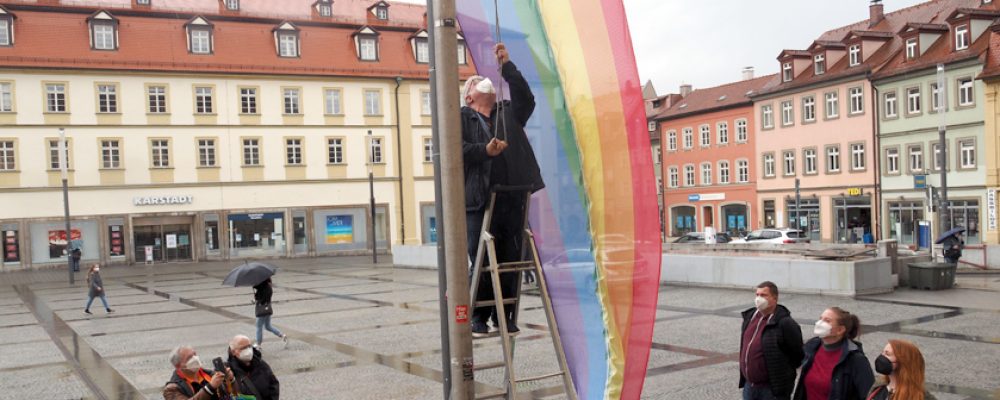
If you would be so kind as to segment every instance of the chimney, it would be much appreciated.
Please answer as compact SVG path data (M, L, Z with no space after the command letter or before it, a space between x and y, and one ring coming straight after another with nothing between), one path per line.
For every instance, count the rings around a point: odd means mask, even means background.
M693 88L692 89L692 85L688 84L682 84L679 89L681 97L685 97L691 93Z
M754 79L754 67L750 66L748 66L743 68L742 73L742 79L745 81Z
M869 28L873 27L879 23L884 19L884 7L880 0L871 0L870 9Z

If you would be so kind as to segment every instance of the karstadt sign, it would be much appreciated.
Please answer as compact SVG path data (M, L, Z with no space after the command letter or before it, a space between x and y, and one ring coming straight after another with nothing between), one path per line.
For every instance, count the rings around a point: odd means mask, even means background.
M193 196L187 195L175 196L151 196L133 197L133 204L136 206L148 206L171 205L193 204Z

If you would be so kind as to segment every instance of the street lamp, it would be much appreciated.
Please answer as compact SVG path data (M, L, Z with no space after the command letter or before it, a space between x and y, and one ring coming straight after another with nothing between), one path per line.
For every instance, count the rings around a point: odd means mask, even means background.
M376 216L374 190L374 181L373 177L375 161L375 143L372 134L372 130L368 130L367 135L368 151L368 156L367 165L369 181L370 197L370 211L369 226L370 238L372 249L372 256L373 264L377 264L377 247L375 229L375 218Z
M936 155L940 167L939 214L939 233L951 229L951 222L948 198L947 167L947 161L946 120L946 110L945 69L944 64L938 64L936 77L937 79L937 94L932 94L938 102L936 111L939 113L939 124L938 128L940 153Z
M66 251L69 282L71 285L75 283L75 276L74 276L72 255L70 250L71 246L72 238L69 205L68 190L68 167L66 138L64 128L59 128L59 140L57 149L61 175L62 187L64 206L65 231L66 241Z

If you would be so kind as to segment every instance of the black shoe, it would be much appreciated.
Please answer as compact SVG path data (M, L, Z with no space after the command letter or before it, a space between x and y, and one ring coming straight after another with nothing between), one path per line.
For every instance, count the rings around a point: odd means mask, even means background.
M489 333L489 328L485 323L479 322L473 322L471 325L471 330L473 338L478 338L487 337Z
M106 313L114 313L114 310L113 310L109 308L107 308L106 311Z
M92 314L89 310L90 309L85 309L84 312L85 313L89 315L93 315Z
M508 322L507 325L508 330L508 334L511 336L515 336L519 334L520 332L519 328L512 322Z

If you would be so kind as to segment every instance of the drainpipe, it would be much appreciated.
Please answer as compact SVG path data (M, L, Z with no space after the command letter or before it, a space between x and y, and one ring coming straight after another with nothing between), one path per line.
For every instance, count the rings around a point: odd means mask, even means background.
M400 243L405 245L405 220L403 196L402 157L401 132L399 102L399 90L403 79L400 75L395 78L396 85L395 90L395 110L396 140L397 145L396 158L399 197L398 199L399 205L400 227Z
M873 233L876 244L882 237L880 211L882 206L881 167L881 152L879 134L879 100L878 90L871 81L873 110L873 132L872 141L875 153L873 169L874 174L875 196L875 209L872 211L875 217Z

